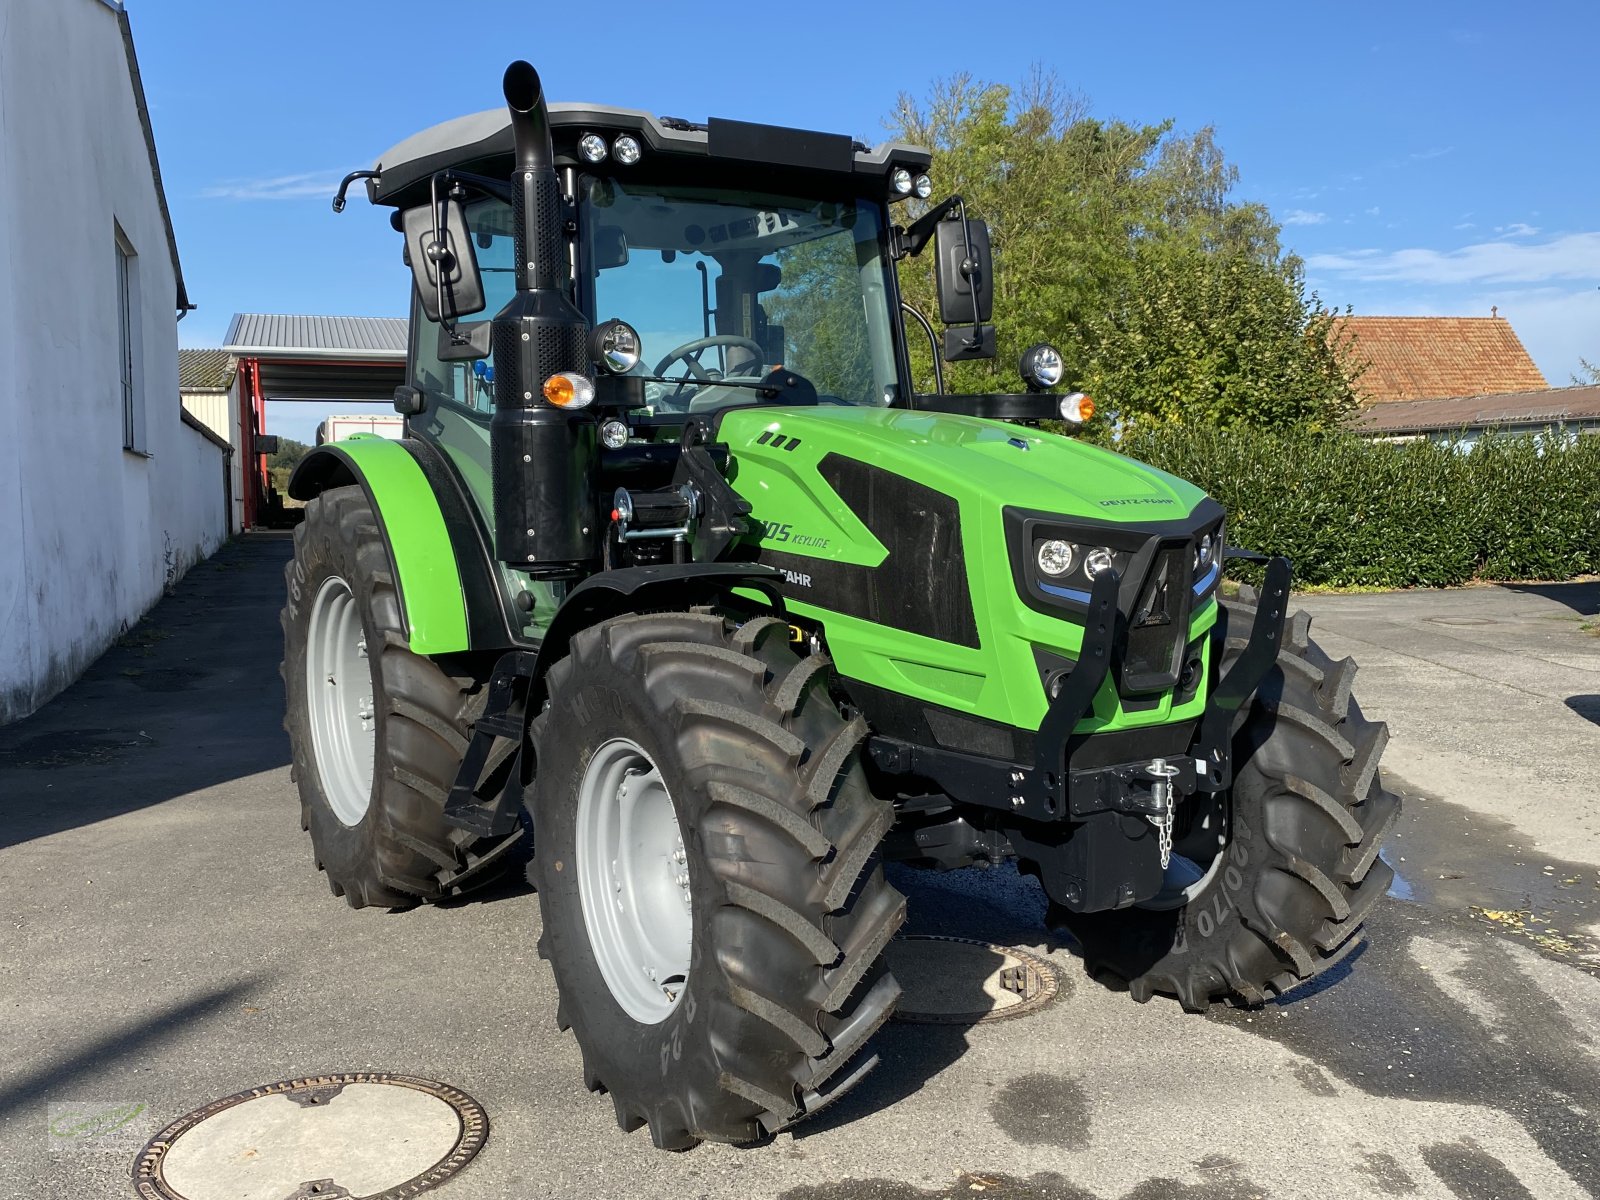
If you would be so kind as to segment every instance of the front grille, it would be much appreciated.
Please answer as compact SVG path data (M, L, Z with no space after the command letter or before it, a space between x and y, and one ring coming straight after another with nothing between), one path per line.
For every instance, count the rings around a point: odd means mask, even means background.
M1164 546L1158 551L1128 617L1127 647L1123 659L1121 689L1125 694L1165 689L1176 683L1180 667L1181 650L1187 634L1190 588L1188 577L1189 553L1187 544Z

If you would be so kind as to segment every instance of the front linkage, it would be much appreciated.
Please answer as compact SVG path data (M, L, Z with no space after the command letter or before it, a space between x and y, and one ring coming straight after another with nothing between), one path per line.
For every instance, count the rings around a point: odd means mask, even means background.
M1217 684L1182 755L1077 769L1072 766L1074 733L1115 664L1119 648L1118 575L1106 571L1093 582L1080 657L1048 709L1037 734L1033 763L1009 762L876 735L867 742L874 766L888 774L929 779L957 803L995 810L1014 851L1040 865L1041 878L1052 900L1073 912L1088 912L1119 908L1147 899L1159 891L1171 848L1172 821L1178 796L1205 796L1217 803L1233 784L1232 734L1238 712L1276 663L1284 632L1291 578L1290 564L1282 557L1269 558L1257 613L1243 653ZM1130 838L1123 816L1147 820L1158 840L1158 855L1148 853L1143 834ZM1083 823L1075 834L1063 840L1051 827L1067 822Z

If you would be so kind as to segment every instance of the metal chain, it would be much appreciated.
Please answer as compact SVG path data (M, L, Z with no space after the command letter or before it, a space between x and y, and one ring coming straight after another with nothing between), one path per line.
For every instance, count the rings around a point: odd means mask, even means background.
M1161 871L1166 871L1170 863L1172 852L1172 835L1176 802L1172 780L1179 770L1160 757L1151 761L1147 769L1153 780L1152 797L1157 811L1147 817L1156 828L1158 835L1158 846Z

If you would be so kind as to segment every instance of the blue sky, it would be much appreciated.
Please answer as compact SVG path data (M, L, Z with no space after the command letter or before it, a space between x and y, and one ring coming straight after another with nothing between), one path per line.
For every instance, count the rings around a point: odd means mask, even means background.
M1282 4L813 4L473 3L127 0L190 295L201 307L179 326L183 345L219 345L235 310L403 315L409 280L384 214L358 201L336 217L327 204L338 178L418 129L458 114L496 106L505 62L523 56L538 65L552 99L604 102L697 119L713 115L839 131L876 143L899 91L922 96L933 79L963 70L982 80L1017 82L1037 63L1089 98L1095 115L1195 129L1210 124L1242 176L1238 196L1267 203L1325 302L1371 314L1506 315L1553 386L1569 383L1581 357L1600 362L1600 2L1290 5Z

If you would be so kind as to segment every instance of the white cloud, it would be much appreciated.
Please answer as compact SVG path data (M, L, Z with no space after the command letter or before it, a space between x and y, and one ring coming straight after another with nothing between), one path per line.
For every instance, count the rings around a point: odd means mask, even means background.
M290 200L311 197L324 197L331 200L339 185L341 176L319 173L302 173L259 179L237 179L225 180L204 189L201 194L203 198L242 200Z
M1453 229L1460 231L1471 230L1476 228L1476 224L1472 222L1468 221L1454 225Z
M1283 216L1283 224L1290 226L1303 226L1324 224L1328 218L1326 213L1318 211L1311 211L1300 209L1291 209Z
M1520 222L1516 222L1505 226L1497 226L1494 232L1509 237L1524 237L1535 236L1540 232L1539 228Z
M1379 206L1372 206L1364 210L1366 215L1373 217L1379 216L1381 210Z
M1365 250L1336 254L1311 255L1306 260L1309 270L1365 282L1398 282L1440 285L1511 282L1533 284L1564 280L1600 280L1600 231L1562 235L1543 242L1491 241L1446 251L1418 248L1383 251Z

